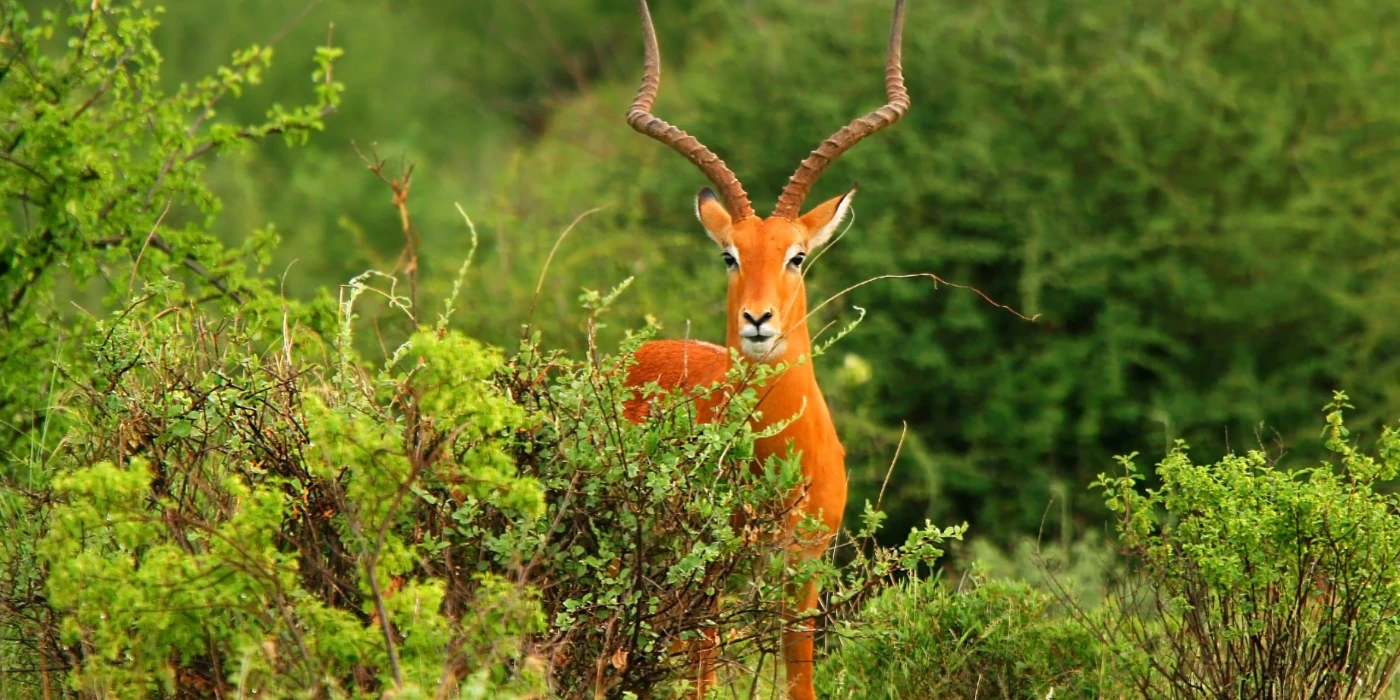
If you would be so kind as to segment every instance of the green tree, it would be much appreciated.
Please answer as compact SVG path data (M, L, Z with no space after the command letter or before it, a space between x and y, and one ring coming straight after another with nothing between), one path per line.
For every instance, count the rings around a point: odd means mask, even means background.
M0 84L0 107L7 116L0 196L7 204L0 254L0 371L7 379L0 391L0 445L14 452L47 424L44 392L59 364L59 340L73 324L81 328L86 320L53 301L58 297L107 305L140 293L138 269L189 281L189 299L219 298L239 304L268 283L263 277L246 274L246 263L265 263L275 237L270 229L247 230L238 246L225 249L206 230L222 204L201 178L208 156L280 133L289 143L302 142L338 104L342 88L330 72L340 50L328 46L316 49L316 68L306 92L313 102L297 109L273 105L260 120L242 124L211 120L218 108L260 82L271 61L271 50L259 45L235 52L230 63L208 77L166 92L160 80L161 56L151 40L160 12L132 4L69 3L69 10L36 20L14 0L0 5L8 67Z

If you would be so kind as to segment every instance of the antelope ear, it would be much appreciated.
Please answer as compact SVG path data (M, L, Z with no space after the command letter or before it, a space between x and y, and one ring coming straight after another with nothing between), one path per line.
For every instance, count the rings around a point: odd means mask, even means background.
M709 187L705 187L698 193L696 201L696 215L709 237L722 247L729 246L732 226L732 217L715 193Z
M849 214L851 201L858 188L853 185L852 189L842 195L826 201L799 218L799 222L808 233L806 244L808 251L827 243Z

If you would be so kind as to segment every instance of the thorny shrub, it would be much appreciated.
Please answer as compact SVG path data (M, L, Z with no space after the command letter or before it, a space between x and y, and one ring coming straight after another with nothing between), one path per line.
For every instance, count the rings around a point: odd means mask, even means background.
M1343 417L1348 397L1339 391L1326 408L1325 446L1336 458L1331 462L1292 471L1281 468L1261 450L1226 457L1216 464L1194 464L1181 442L1156 466L1161 487L1140 492L1144 477L1130 456L1121 458L1122 476L1101 475L1095 485L1104 489L1106 505L1119 516L1118 530L1126 555L1138 574L1117 592L1120 613L1112 626L1095 626L1102 638L1129 652L1132 681L1144 697L1329 698L1377 698L1388 686L1400 661L1400 499L1376 486L1400 474L1400 431L1387 427L1377 439L1375 457L1354 446Z
M198 305L214 317L233 307L252 317L280 307L260 269L278 237L270 226L248 234L237 247L224 246L208 229L222 205L203 178L207 162L220 154L278 134L291 144L302 143L339 104L342 87L331 75L340 50L328 44L316 50L303 104L273 106L264 119L238 123L218 114L261 82L272 61L271 44L240 50L209 76L170 89L153 38L161 10L130 1L55 0L40 10L26 0L0 1L0 199L0 411L0 573L0 682L4 696L54 690L68 663L38 652L54 648L59 613L53 608L36 548L51 520L59 448L118 442L120 435L93 433L94 427L77 420L68 398L81 385L106 393L89 346L101 336L95 322L146 293L145 282L173 279L184 284L164 287L162 298L180 297L178 305Z
M1123 693L1112 657L1091 631L1067 614L1051 594L1019 581L988 579L972 573L953 587L934 579L909 581L885 591L835 627L839 642L817 668L818 687L823 697L902 700L929 698L1084 698L1117 697Z
M91 344L99 369L67 407L80 417L72 440L56 457L54 487L36 507L50 525L39 549L57 629L45 628L40 658L67 661L74 689L97 695L153 692L182 695L263 692L278 696L307 691L335 696L393 688L402 696L455 688L467 695L543 688L540 669L519 665L522 637L542 630L544 621L530 591L481 564L513 527L527 527L543 512L543 495L535 481L515 476L509 449L526 414L491 381L502 361L500 353L449 331L423 331L378 370L368 369L346 346L327 345L294 325L275 343L254 341L249 319L211 320L152 293L100 327ZM492 504L479 518L463 517L459 502L473 499ZM330 347L329 362L303 362L299 356ZM320 367L350 366L350 373L323 375Z
M532 562L552 624L548 645L558 693L570 697L614 696L627 691L663 696L682 689L664 681L687 677L692 659L677 642L697 642L707 629L719 632L719 667L744 694L767 664L770 673L782 664L778 649L788 592L814 578L827 594L824 606L804 623L865 598L894 577L914 573L941 557L944 538L961 538L962 528L939 529L930 525L911 531L900 549L867 546L883 517L867 505L859 548L848 537L839 568L833 557L805 562L789 556L801 540L822 534L811 518L788 533L790 496L802 481L796 457L754 465L752 418L761 412L753 385L783 371L784 367L746 366L737 359L725 384L665 395L654 403L645 422L636 425L623 418L621 402L631 393L620 385L631 351L655 331L650 328L629 337L620 355L603 356L592 342L585 361L569 361L559 352L540 357L530 344L515 361L513 394L542 419L519 458L525 473L537 476L549 494L549 522L523 550L535 552ZM711 390L727 395L715 421L697 423L692 399ZM615 295L588 293L583 302L599 312Z
M735 391L727 419L697 425L680 395L639 426L621 419L623 355L572 361L527 342L513 359L439 325L416 333L375 368L351 349L355 301L369 287L359 278L345 288L341 330L329 341L288 319L282 333L255 333L256 321L240 317L217 322L168 299L175 287L162 284L98 327L90 343L98 371L73 386L74 439L55 455L53 487L30 502L49 527L38 548L51 610L36 653L45 665L65 662L74 688L89 693L313 692L337 696L393 690L400 696L444 692L614 697L628 691L664 695L689 661L676 645L717 624L725 632L724 658L742 664L774 654L787 592L794 582L817 576L836 607L873 591L892 576L932 562L942 539L961 530L918 529L901 550L874 549L845 566L790 560L783 508L800 477L794 458L751 470L753 390Z

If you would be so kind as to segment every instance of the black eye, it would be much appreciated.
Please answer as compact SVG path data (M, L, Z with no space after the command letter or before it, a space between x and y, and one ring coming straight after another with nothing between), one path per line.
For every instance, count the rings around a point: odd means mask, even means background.
M727 267L732 270L737 268L738 264L738 260L730 253L726 251L722 253L722 257Z
M793 256L788 263L795 267L800 267L805 258L805 253L800 252Z

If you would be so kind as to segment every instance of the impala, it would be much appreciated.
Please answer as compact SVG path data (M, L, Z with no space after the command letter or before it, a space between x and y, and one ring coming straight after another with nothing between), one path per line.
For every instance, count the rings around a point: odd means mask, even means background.
M645 46L644 78L626 119L633 128L675 149L695 164L718 190L701 189L694 207L702 227L719 248L728 273L726 347L695 341L651 341L639 348L627 377L628 386L639 387L655 381L663 390L707 387L724 380L731 365L730 350L736 350L749 361L784 365L788 368L758 388L761 413L756 429L791 420L781 432L756 443L756 464L775 454L799 453L804 481L788 524L790 529L808 514L825 526L826 537L802 543L799 556L820 558L840 526L847 497L844 451L813 371L802 263L813 250L829 241L847 216L855 188L801 214L802 202L817 179L836 158L863 138L898 121L910 106L900 67L904 0L895 1L885 72L887 104L839 129L804 160L782 191L772 217L758 218L739 180L720 158L695 138L651 114L661 78L659 48L646 0L637 0ZM785 624L781 641L790 698L812 698L813 630L809 624ZM797 595L797 608L788 618L789 622L816 609L818 592L811 582ZM696 675L698 696L714 683L713 654L702 653ZM648 398L640 395L628 401L627 418L638 422L647 415ZM714 393L697 398L701 416L713 416Z

